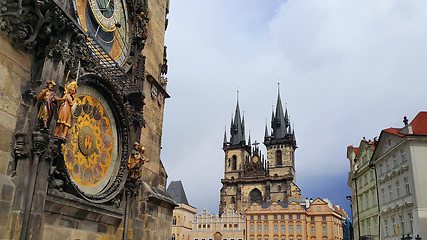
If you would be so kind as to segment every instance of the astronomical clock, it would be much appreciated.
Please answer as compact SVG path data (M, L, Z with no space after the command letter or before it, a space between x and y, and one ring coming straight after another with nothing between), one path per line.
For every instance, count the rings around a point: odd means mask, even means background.
M146 30L148 21L140 7L129 12L127 2L134 4L139 1L113 0L71 0L72 8L72 13L83 37L80 53L76 58L79 62L73 64L78 87L75 103L72 110L71 123L67 138L61 146L61 155L64 161L59 161L67 183L82 197L90 202L101 203L110 201L122 191L126 181L128 172L127 165L132 142L139 140L140 130L143 124L142 113L143 96L135 84L137 78L142 79L138 75L141 71L135 71L138 67L136 62L131 61L135 52L140 51L144 47L137 43L141 40L135 32ZM134 121L130 122L128 116L133 116Z

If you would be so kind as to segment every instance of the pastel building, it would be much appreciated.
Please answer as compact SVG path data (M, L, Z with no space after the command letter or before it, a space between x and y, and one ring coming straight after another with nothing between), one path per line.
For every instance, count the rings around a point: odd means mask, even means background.
M244 216L238 213L232 208L226 209L221 216L215 216L204 210L199 214L195 218L192 222L192 239L195 240L243 240L245 231L245 220Z
M375 150L372 157L371 162L376 167L380 209L379 215L380 219L380 239L400 239L403 234L412 236L413 240L418 235L423 238L427 238L427 179L425 175L427 168L427 112L420 112L409 125L406 116L404 119L404 127L400 128L389 128L382 130Z
M347 147L347 157L350 162L350 170L348 178L348 184L351 189L351 200L352 212L354 223L354 235L355 239L378 239L379 224L378 223L378 203L376 187L376 181L375 170L370 165L370 160L375 149L375 145L374 141L364 139L363 137L358 148L351 146Z
M345 212L341 209L328 201L318 198L314 200L303 201L303 200L292 201L288 204L282 202L278 202L258 204L252 204L246 212L247 229L246 240L291 240L324 239L343 239L343 225L342 217L348 218Z

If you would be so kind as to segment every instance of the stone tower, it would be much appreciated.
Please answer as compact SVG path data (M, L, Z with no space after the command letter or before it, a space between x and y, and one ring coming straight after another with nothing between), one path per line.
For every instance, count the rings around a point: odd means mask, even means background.
M231 207L240 213L244 213L252 203L259 203L275 201L287 202L291 199L296 198L300 198L300 190L295 183L295 175L294 152L297 147L294 131L291 128L287 111L283 111L282 104L279 93L277 101L276 112L273 111L271 125L272 132L270 136L267 126L266 126L264 143L267 149L267 159L265 160L260 150L256 141L251 145L250 135L246 144L244 119L240 116L239 102L237 102L234 118L231 122L230 131L230 139L228 142L226 132L224 136L223 149L225 153L224 177L221 181L223 186L220 192L220 200L219 213L221 214L227 209Z

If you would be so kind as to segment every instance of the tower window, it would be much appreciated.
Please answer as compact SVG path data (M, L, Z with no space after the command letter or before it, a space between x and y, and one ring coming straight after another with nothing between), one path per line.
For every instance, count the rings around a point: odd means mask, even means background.
M236 170L237 168L237 159L236 155L233 155L232 160L232 170Z
M276 150L276 164L277 166L281 166L282 164L282 153L279 149L277 152Z
M235 201L235 198L234 195L231 199L231 201L233 204L237 201Z

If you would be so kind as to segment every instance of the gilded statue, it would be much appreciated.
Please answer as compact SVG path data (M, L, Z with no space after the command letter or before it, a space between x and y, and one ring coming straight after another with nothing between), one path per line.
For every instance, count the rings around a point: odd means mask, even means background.
M132 150L131 155L128 162L129 174L131 178L137 178L141 177L141 169L144 162L148 162L149 160L145 158L144 157L143 155L146 149L142 146L141 148L139 143L135 142L133 146L135 148L133 149Z
M46 87L42 90L38 96L38 100L42 102L41 103L38 114L38 128L41 129L48 129L49 125L53 115L56 108L56 102L58 98L53 90L54 86L56 85L55 82L51 81L47 81Z
M76 82L72 82L70 83L69 83L65 90L64 95L62 98L57 98L57 101L62 101L62 103L59 109L58 118L56 127L54 136L62 139L66 139L69 128L71 128L71 121L72 109L75 103L75 99L77 92L77 87L78 87Z

